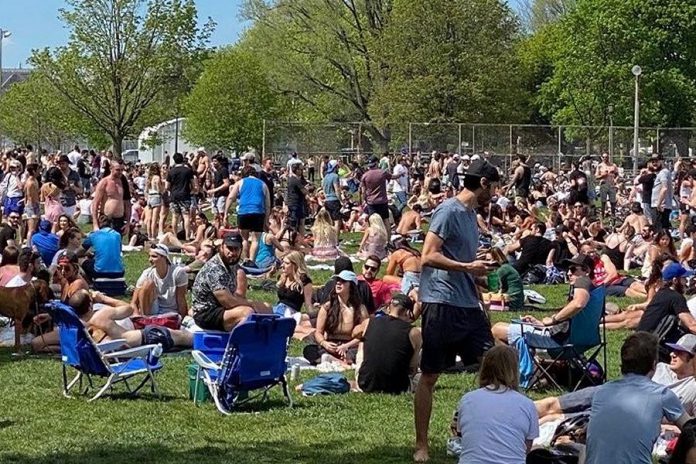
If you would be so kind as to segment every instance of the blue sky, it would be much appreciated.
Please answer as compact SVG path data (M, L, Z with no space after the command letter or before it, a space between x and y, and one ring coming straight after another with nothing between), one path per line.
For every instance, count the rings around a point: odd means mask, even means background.
M7 30L12 33L11 37L3 41L2 56L2 68L27 67L26 61L30 57L32 49L61 46L68 41L68 32L58 18L58 10L66 5L63 0L0 0L0 28ZM242 0L195 0L198 10L199 20L203 22L210 16L218 24L211 39L211 45L217 46L234 43L244 29L244 25L239 18L239 7Z

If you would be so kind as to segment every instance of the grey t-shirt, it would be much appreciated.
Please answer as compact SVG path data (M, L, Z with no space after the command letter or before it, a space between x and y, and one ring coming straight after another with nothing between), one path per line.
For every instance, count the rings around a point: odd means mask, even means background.
M476 259L479 237L476 212L463 204L456 198L451 198L442 203L434 212L429 230L443 240L442 253L448 258L461 262L471 262ZM427 303L438 303L467 308L479 308L479 301L473 276L465 272L439 269L428 266L423 266L420 281L421 285L419 290L421 301Z
M651 207L655 208L661 205L658 205L658 201L659 193L663 186L666 186L667 190L662 203L662 206L666 209L673 209L673 181L671 172L668 169L664 168L656 176L652 193Z

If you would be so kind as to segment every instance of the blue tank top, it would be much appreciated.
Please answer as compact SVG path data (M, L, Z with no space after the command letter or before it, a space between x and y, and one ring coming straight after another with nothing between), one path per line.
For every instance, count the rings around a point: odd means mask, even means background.
M263 189L264 183L258 179L250 176L243 179L242 186L239 192L238 206L239 204L238 213L240 215L257 214L265 214L265 198Z
M271 259L269 258L275 258L274 246L265 243L266 232L262 233L258 243L257 254L254 260L257 264L261 263L265 263Z

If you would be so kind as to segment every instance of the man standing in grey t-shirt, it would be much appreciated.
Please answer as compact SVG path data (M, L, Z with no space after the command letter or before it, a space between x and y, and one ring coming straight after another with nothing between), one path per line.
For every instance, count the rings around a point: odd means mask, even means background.
M479 159L471 164L464 179L464 188L457 196L445 201L435 210L423 248L419 298L422 303L422 321L423 343L420 367L422 374L416 390L414 401L416 432L416 450L413 457L416 462L428 461L428 429L432 406L433 390L440 374L454 364L458 354L466 364L476 362L493 344L490 323L480 306L474 280L474 276L484 276L493 270L491 262L476 260L479 237L475 208L489 203L499 180L498 170L486 161Z
M666 230L671 229L670 218L671 212L673 208L673 188L674 180L671 171L664 166L662 156L658 154L653 154L650 160L653 164L653 168L657 173L653 187L651 205L656 219L654 225L657 231Z

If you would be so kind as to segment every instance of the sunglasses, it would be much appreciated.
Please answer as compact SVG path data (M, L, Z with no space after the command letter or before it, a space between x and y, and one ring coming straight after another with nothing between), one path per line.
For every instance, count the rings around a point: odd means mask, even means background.
M13 219L16 220L20 219L20 216L15 215L11 215L10 214L9 219Z
M375 272L378 271L379 267L380 266L371 266L367 264L365 264L364 267L365 269L375 271Z

